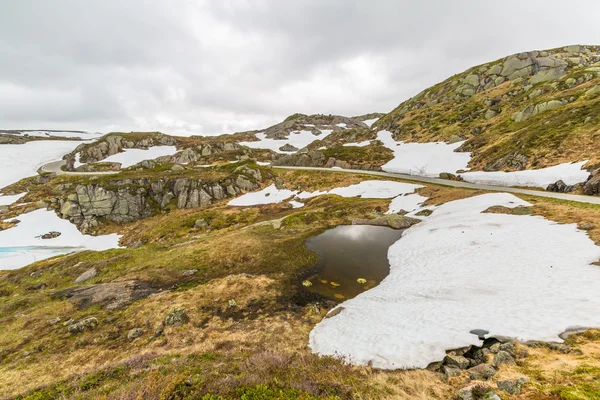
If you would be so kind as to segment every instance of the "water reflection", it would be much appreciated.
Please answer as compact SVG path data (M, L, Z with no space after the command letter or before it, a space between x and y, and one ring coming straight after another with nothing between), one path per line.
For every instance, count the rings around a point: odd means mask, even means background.
M402 231L394 230L386 227L351 225L337 227L307 241L307 247L318 255L319 259L315 267L314 274L305 278L304 285L308 290L339 301L351 298L375 286L389 274L389 265L387 254L389 247L401 237Z

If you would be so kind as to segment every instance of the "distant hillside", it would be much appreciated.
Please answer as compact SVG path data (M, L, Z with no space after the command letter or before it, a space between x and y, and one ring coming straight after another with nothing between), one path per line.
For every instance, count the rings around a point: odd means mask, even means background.
M600 166L600 46L584 46L576 45L550 50L521 53L472 68L427 89L401 104L374 124L374 129L391 131L396 140L422 142L467 140L457 151L473 151L470 167L480 170L518 170L551 166L562 162L590 160L588 168Z

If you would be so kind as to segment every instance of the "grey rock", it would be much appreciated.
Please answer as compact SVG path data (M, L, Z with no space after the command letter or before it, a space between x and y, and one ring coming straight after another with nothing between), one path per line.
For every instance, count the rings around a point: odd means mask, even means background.
M460 356L448 354L444 359L445 366L446 365L447 365L451 367L455 367L461 369L467 369L469 366L469 360L462 356Z
M561 180L558 180L558 181L547 186L546 190L552 192L566 193L569 192L573 191L575 187L574 186L570 186L566 184Z
M197 219L194 224L194 228L199 229L206 227L209 225L208 222L203 219Z
M94 317L91 317L84 319L71 325L69 325L67 329L69 333L75 334L77 333L81 333L86 330L91 330L95 329L98 325L99 324L98 320Z
M128 281L114 282L73 287L53 293L51 297L55 299L66 299L74 303L81 308L85 308L94 305L101 305L104 309L111 310L121 308L137 300L147 297L156 291L150 287L146 282L132 280Z
M446 377L447 378L459 376L461 373L461 369L457 367L453 366L445 365L440 368Z
M487 380L496 375L497 371L494 367L488 364L481 364L474 367L468 369L469 376L471 380Z
M171 168L172 171L182 171L186 169L181 165L177 164L175 166L174 164Z
M88 280L92 279L98 275L98 270L97 272L96 268L91 268L83 273L78 277L76 278L75 283L77 284L82 283Z
M294 152L299 150L298 148L288 143L283 146L282 146L278 149L281 151L290 152Z
M128 332L127 337L129 340L133 340L140 337L144 334L145 330L141 328L133 328Z
M513 357L507 352L503 350L500 350L494 357L493 362L494 366L498 367L504 364L515 364L515 361Z
M192 269L194 270L189 270L185 271L182 275L185 277L187 277L195 275L198 271L197 269Z
M53 239L58 237L61 236L61 232L52 231L48 233L41 236L41 239Z
M497 386L499 390L506 392L512 395L516 395L520 394L522 386L530 380L525 377L523 377L516 380L506 380L497 382Z
M593 87L585 92L586 97L594 97L600 94L600 85L597 85Z
M184 308L178 307L174 307L171 311L164 319L164 324L168 326L177 326L185 324L189 322L189 318Z
M489 109L488 109L484 115L484 118L487 120L494 118L497 114L497 112L493 110Z
M523 111L513 114L512 120L518 123L525 121L530 118L538 114L558 108L564 105L563 101L555 100L547 101L527 106Z

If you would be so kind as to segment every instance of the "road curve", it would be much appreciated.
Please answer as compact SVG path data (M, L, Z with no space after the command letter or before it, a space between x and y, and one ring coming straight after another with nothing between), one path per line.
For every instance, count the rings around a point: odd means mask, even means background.
M334 172L339 172L370 175L394 178L411 181L462 188L491 191L505 192L529 195L591 204L600 204L600 197L593 196L579 195L541 191L511 187L496 186L480 184L476 184L460 181L454 181L436 178L431 178L404 174L384 172L349 169L311 167L273 166L273 168L281 169L300 170L310 170Z
M65 171L61 168L66 164L66 160L59 160L44 164L38 169L43 173L54 173L58 175L88 176L89 175L111 175L119 173L121 171L115 171L93 172L75 172Z
M351 169L308 167L276 166L272 166L272 168L279 169L320 171L349 173L387 177L417 182L448 186L453 187L480 190L504 192L520 194L571 201L582 203L595 204L600 205L600 197L592 196L567 194L510 187L496 186L470 183L462 181L454 181L442 179L395 173ZM58 160L42 165L39 170L46 173L55 173L59 175L87 176L90 175L110 175L118 173L120 171L90 172L71 172L60 169L65 165L66 161L62 160Z

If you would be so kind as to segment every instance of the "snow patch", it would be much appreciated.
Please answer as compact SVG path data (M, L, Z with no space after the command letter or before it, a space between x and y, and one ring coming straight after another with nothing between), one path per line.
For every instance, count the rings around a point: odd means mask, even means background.
M394 152L394 159L382 166L382 169L387 172L400 173L428 177L439 177L439 173L446 172L454 173L459 170L466 170L472 154L468 152L454 152L465 142L460 142L449 144L443 142L421 143L411 143L397 142L392 138L392 134L387 131L380 131L377 137L383 144Z
M412 193L417 189L424 186L400 182L372 180L374 181L365 181L346 187L335 188L329 191L301 192L291 190L277 189L274 184L260 191L248 193L241 196L230 201L227 205L234 206L247 206L278 203L289 199L295 197L301 200L327 194L338 195L342 197L356 197L384 199L391 198L406 194Z
M54 211L41 209L18 216L19 223L14 227L0 232L0 270L20 268L36 261L42 260L50 257L75 251L92 250L100 251L119 247L120 235L114 234L102 236L93 236L85 235L78 231L76 227L67 220L59 218ZM53 239L41 239L41 236L52 231L61 232L60 236Z
M11 205L27 194L27 192L14 195L10 195L8 196L4 195L0 196L0 206L2 206Z
M321 135L315 135L310 131L305 131L293 132L289 134L287 139L268 139L264 133L257 133L256 136L260 141L246 142L241 142L238 144L252 148L265 149L269 149L275 152L283 154L292 154L296 151L281 151L280 148L285 145L289 144L299 149L303 148L317 140L321 140L328 136L333 131L329 130L322 130Z
M276 188L277 187L273 184L259 191L255 192L247 193L230 201L227 205L234 206L248 206L279 203L296 195L297 191L285 190L286 189L281 190Z
M590 172L581 169L588 161L583 161L574 163L565 163L537 170L528 170L509 172L498 171L494 172L474 171L461 174L461 176L466 182L500 186L539 187L545 189L551 184L561 180L568 185L574 185L587 180L590 174Z
M124 151L108 157L100 162L105 162L120 163L122 168L126 168L136 164L145 160L153 160L159 157L172 155L177 152L177 148L174 146L153 146L146 150L144 149L124 149Z
M380 118L373 118L375 119L370 119L362 121L365 124L369 127L370 127Z
M42 165L49 162L61 159L65 154L69 153L83 142L77 141L63 141L54 140L50 141L33 141L22 144L8 144L0 145L0 188L3 188L24 178L37 175L37 169Z
M572 325L600 327L600 268L589 264L600 259L600 249L574 224L557 224L542 217L481 213L489 207L498 205L507 207L530 206L526 202L506 192L478 196L443 204L419 224L412 227L389 250L390 274L380 285L342 304L343 309L338 315L321 321L310 334L309 345L317 354L341 357L350 363L386 369L425 367L431 362L442 360L447 349L481 344L477 337L468 332L473 329L486 329L493 335L504 335L526 340L559 341L558 335Z
M429 199L416 193L412 194L404 195L396 197L390 203L388 212L385 214L393 214L397 213L402 210L407 212L411 212L420 210L421 204Z
M369 140L367 141L366 141L355 143L346 143L342 145L346 147L354 146L359 147L363 147L367 146L371 144L371 141Z

